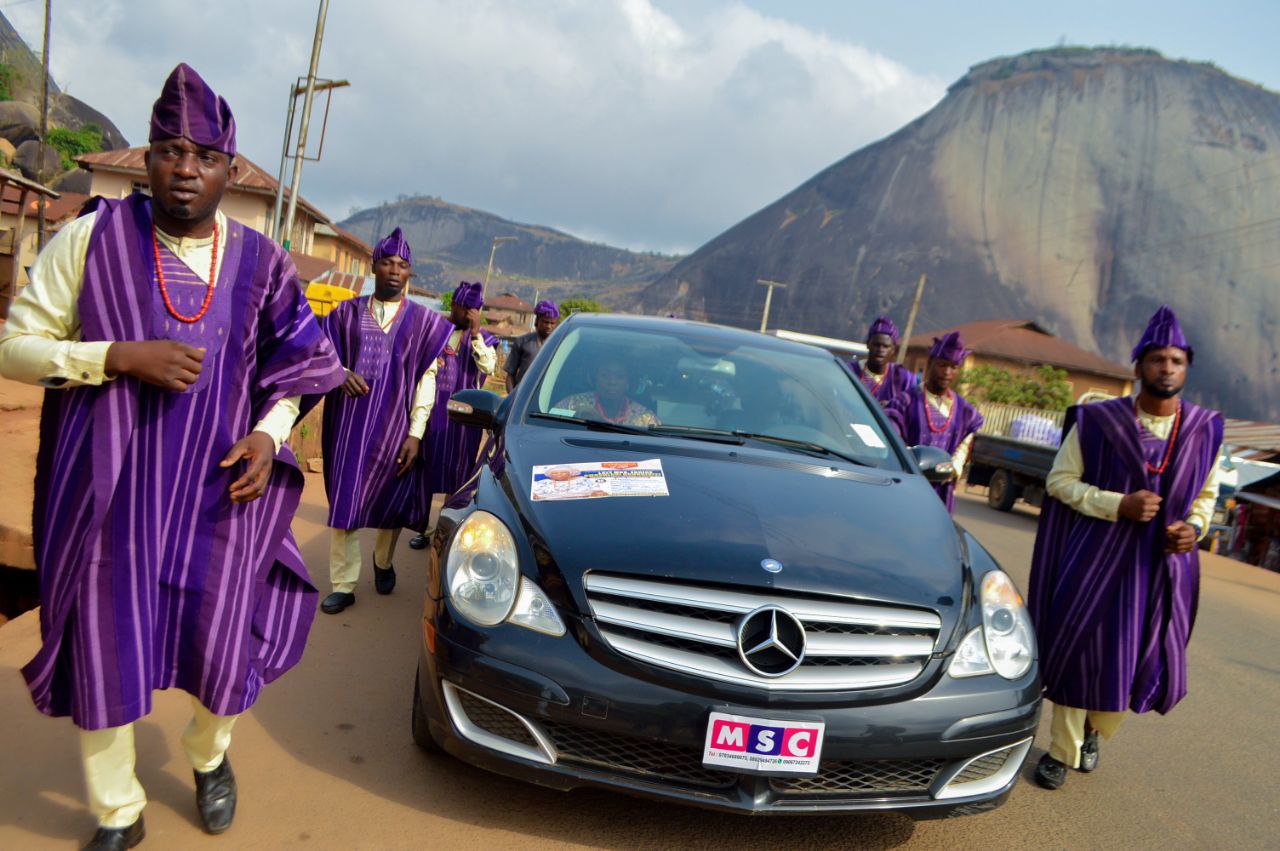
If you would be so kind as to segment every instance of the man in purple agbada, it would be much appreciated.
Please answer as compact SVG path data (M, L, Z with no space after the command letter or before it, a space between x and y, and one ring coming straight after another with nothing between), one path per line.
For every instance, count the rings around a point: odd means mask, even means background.
M496 337L481 329L483 300L482 284L463 281L452 294L450 320L454 327L443 354L438 360L435 387L436 397L428 427L427 445L423 453L423 463L418 474L422 479L420 494L423 501L421 526L415 527L419 533L409 543L413 549L424 549L428 542L425 535L433 496L438 493L451 494L458 490L475 470L482 434L479 430L450 422L447 417L447 401L457 391L481 387L486 376L493 375L497 365Z
M1064 784L1069 767L1090 773L1098 764L1099 736L1110 739L1127 711L1168 713L1187 693L1186 651L1197 608L1199 581L1197 542L1208 530L1218 492L1218 457L1224 432L1222 415L1180 399L1194 353L1170 308L1158 309L1132 354L1140 390L1136 399L1126 397L1070 408L1066 418L1066 434L1048 478L1031 567L1029 607L1037 632L1045 696L1054 703L1051 748L1037 766L1036 781L1052 790Z
M939 447L952 456L953 474L951 481L932 485L950 512L954 512L954 486L964 471L973 437L984 421L983 416L965 399L952 389L964 362L969 355L958 332L953 331L934 339L927 362L923 383L893 397L886 405L886 412L908 446L929 445Z
M408 475L418 460L421 443L435 399L435 365L453 328L446 318L404 297L411 273L412 251L398 226L374 250L374 294L342 302L324 318L324 327L347 371L343 385L326 396L324 408L323 445L325 483L330 506L328 524L331 528L330 573L332 592L321 602L321 611L335 615L355 602L354 592L362 568L358 529L378 528L373 555L375 592L390 595L396 582L392 558L401 527L419 527L424 521L419 476Z
M268 684L299 661L314 614L316 595L289 527L302 491L302 475L285 441L299 412L299 396L326 392L342 382L342 369L304 297L289 255L262 235L226 218L217 208L235 171L235 124L229 108L188 65L176 67L153 108L146 163L151 194L100 202L94 210L66 225L40 254L0 341L0 375L45 386L33 514L43 645L23 672L37 709L51 716L71 716L80 734L89 805L100 826L88 848L126 848L143 840L145 794L135 775L133 722L149 713L154 689L181 688L192 696L194 716L183 736L183 748L194 770L196 809L207 832L224 832L234 816L237 789L227 753L233 724Z
M870 326L866 338L868 355L865 361L855 359L850 362L850 366L872 395L883 405L887 405L892 398L911 389L916 383L914 375L903 366L894 361L900 342L900 335L895 325L889 317L881 316L876 318Z

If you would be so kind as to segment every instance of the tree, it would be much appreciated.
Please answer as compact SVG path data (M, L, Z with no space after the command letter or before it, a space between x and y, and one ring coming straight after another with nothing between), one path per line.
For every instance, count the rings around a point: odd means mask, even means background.
M959 378L962 393L968 397L982 401L1050 411L1063 411L1072 403L1072 388L1067 380L1067 372L1049 365L1041 365L1028 372L1013 372L1004 368L988 365L980 365L963 371Z
M560 302L559 307L562 315L567 316L577 312L598 313L607 311L603 308L594 300L589 299L582 296L575 296Z
M440 301L445 314L449 314L452 311L453 291L446 291L440 297Z

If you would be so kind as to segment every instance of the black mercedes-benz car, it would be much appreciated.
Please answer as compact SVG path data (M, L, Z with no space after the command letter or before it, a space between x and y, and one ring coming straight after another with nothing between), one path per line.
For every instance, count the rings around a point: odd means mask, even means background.
M1016 586L974 538L953 523L928 482L952 475L950 458L936 448L906 448L848 367L828 352L754 333L686 321L575 314L550 337L512 397L464 390L448 402L449 418L491 432L477 472L448 502L432 539L412 715L414 741L494 771L559 789L592 786L734 811L784 813L898 809L924 818L980 811L1002 803L1028 754L1039 715L1040 689L1032 627Z

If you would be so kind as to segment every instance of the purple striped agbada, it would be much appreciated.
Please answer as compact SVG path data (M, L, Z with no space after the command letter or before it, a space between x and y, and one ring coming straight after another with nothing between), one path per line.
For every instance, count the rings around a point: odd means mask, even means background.
M952 410L950 418L944 416L929 404L922 385L914 385L906 392L893 397L886 405L886 412L908 446L924 445L937 446L953 456L967 437L977 432L984 421L983 416L961 395L952 391ZM954 512L954 482L932 485L950 512Z
M1150 466L1159 466L1168 445L1138 424L1132 398L1120 398L1069 409L1065 428L1077 430L1084 462L1083 482L1122 494L1146 488L1164 498L1158 515L1148 523L1090 518L1047 496L1041 514L1033 556L1028 601L1039 644L1041 673L1047 697L1057 704L1100 711L1169 712L1187 693L1186 649L1196 614L1199 584L1198 550L1179 555L1165 553L1165 529L1169 524L1186 518L1218 459L1224 424L1219 413L1182 401L1181 420L1169 463L1162 475L1151 471Z
M895 362L888 363L883 374L877 378L867 369L862 361L855 359L849 363L852 370L875 399L885 405L898 395L908 392L916 383L915 375L905 367Z
M287 445L279 449L264 496L246 504L232 504L227 490L244 466L218 467L223 456L282 397L325 392L342 382L343 372L302 293L289 256L260 234L229 220L211 309L201 322L177 323L167 313L155 285L150 198L138 195L100 204L88 249L79 309L84 341L171 339L208 348L199 381L184 393L167 392L125 375L101 385L45 392L35 490L34 527L41 596L42 649L23 671L37 708L48 715L70 715L83 730L127 725L150 712L153 689L182 688L219 716L240 713L253 703L262 687L300 660L317 597L289 528L302 491L302 476ZM182 262L162 247L161 261L176 310L195 314L207 289Z
M396 457L408 431L414 394L422 376L443 351L453 326L444 316L405 299L389 329L384 332L370 311L370 297L360 297L339 304L323 321L324 328L344 366L363 377L370 390L365 396L349 397L338 388L325 397L323 429L324 478L330 506L328 525L339 529L417 527L427 520L420 494L421 476L411 473L396 477Z
M477 468L477 456L484 433L480 429L450 422L447 417L446 405L451 395L461 390L479 388L486 378L475 362L470 334L464 328L457 353L445 352L436 376L436 396L423 446L421 472L425 482L421 495L429 511L430 501L435 493L452 494L460 488ZM497 339L488 332L481 330L482 339L490 347L496 346Z

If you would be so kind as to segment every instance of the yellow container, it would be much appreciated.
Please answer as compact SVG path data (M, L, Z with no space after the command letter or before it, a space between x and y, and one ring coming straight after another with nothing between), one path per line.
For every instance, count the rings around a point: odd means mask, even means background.
M322 317L328 314L336 305L357 295L355 291L344 287L322 283L311 283L306 286L305 295L315 314Z

